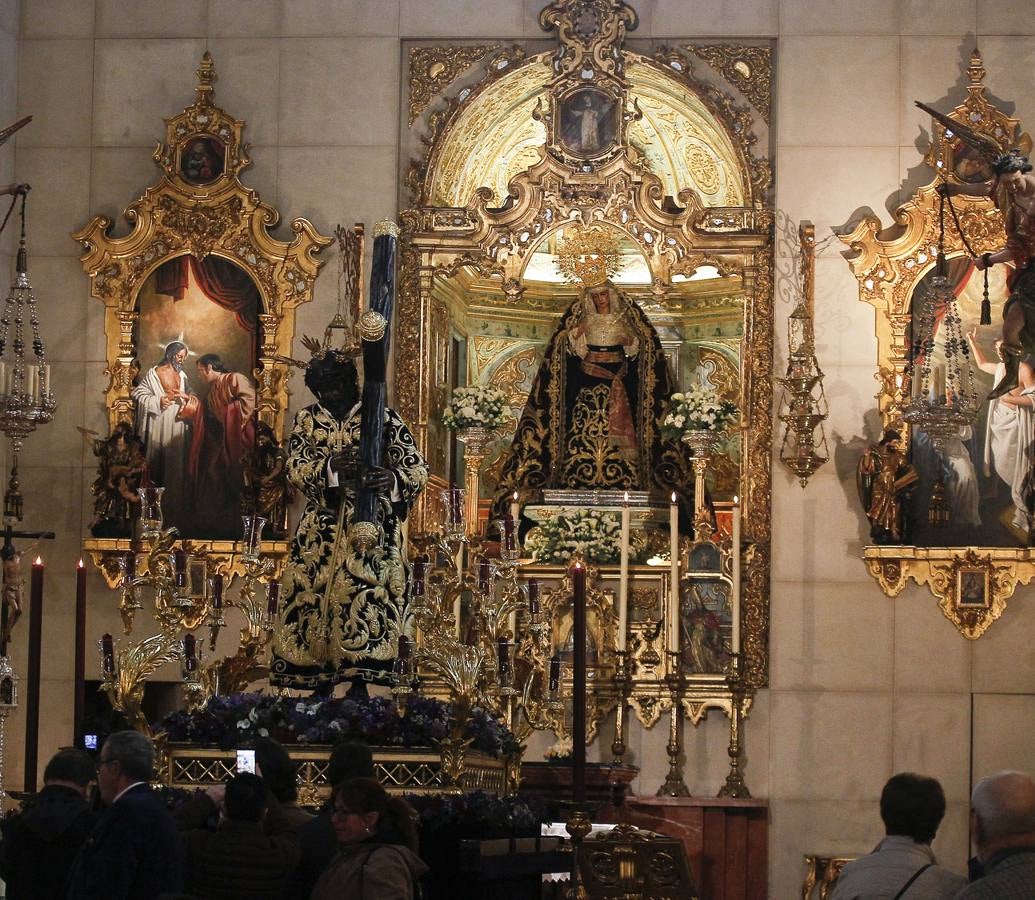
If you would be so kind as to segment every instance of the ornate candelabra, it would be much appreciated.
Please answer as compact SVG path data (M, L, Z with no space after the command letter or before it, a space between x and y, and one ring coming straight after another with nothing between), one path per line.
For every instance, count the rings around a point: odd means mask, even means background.
M632 686L631 656L627 650L618 650L616 654L615 672L614 679L618 697L612 746L613 765L619 766L623 764L627 748L625 738L625 713Z
M274 577L275 562L261 555L261 535L266 520L254 515L243 516L244 533L239 547L245 574L237 600L224 596L224 574L215 570L204 552L192 547L189 541L178 542L175 529L161 530L160 505L148 513L142 529L144 551L130 551L119 560L120 609L126 636L133 632L135 613L143 608L140 595L147 590L153 597L153 615L160 631L135 644L119 646L109 633L99 641L102 661L102 687L113 707L124 714L132 728L149 734L150 729L141 707L146 679L170 661L181 660L187 707L194 710L214 694L236 692L268 671L261 658L273 634L279 597L279 584ZM204 649L193 633L202 627L209 628L209 650L214 650L220 629L225 625L224 609L234 605L246 614L236 655L204 665ZM199 595L192 590L191 571L199 562L203 568L205 585ZM149 498L157 504L161 495Z

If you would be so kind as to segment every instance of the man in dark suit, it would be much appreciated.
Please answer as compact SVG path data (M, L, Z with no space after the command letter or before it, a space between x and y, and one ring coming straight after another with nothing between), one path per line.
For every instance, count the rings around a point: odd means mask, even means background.
M5 880L7 900L61 900L65 897L68 874L79 850L91 833L99 814L93 810L87 798L89 787L96 779L96 768L90 756L82 750L67 748L59 751L46 765L43 790L24 804L20 812L14 813L3 820L3 841L0 845L0 876Z
M154 769L154 749L150 738L136 731L121 731L111 735L103 745L98 763L98 790L107 808L78 856L70 879L69 900L150 900L164 893L182 890L182 848L176 824L163 802L148 785Z

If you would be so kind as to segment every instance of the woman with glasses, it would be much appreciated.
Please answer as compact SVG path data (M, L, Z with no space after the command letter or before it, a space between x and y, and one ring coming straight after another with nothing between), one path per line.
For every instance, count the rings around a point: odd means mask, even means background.
M310 900L413 900L417 895L417 881L428 868L416 854L417 836L412 810L403 800L389 795L374 778L357 778L344 781L335 791L332 820L339 849L338 855L318 880Z

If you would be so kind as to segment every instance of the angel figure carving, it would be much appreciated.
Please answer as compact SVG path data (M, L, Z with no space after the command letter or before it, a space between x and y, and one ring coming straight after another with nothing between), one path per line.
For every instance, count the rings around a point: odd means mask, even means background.
M919 480L917 470L908 460L901 447L901 435L893 429L886 429L880 443L866 448L860 460L857 471L857 485L865 513L871 524L870 535L876 544L901 544L909 541L909 502Z

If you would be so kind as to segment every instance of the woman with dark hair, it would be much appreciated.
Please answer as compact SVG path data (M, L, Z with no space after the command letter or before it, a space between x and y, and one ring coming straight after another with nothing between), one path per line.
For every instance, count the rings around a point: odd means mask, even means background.
M294 830L312 819L313 815L298 804L297 773L297 766L282 745L270 738L260 738L255 741L256 771L279 804L290 826Z
M332 820L340 850L337 857L322 874L312 893L311 900L414 900L417 881L428 868L416 854L417 836L415 823L410 809L402 799L389 795L374 778L355 778L344 781L335 791Z

